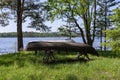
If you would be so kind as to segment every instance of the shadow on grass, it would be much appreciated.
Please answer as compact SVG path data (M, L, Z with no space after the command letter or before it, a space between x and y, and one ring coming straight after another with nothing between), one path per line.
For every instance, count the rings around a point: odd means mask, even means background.
M120 53L118 52L106 51L98 51L99 55L103 57L114 58L120 58Z
M13 54L6 54L4 55L0 55L0 66L8 66L14 63L15 55Z
M19 67L23 67L29 64L32 65L37 65L35 64L40 65L45 63L42 62L43 55L35 55L31 54L27 55L21 54L23 55L9 54L7 55L1 55L0 58L0 66L9 66L13 65L13 66L17 65ZM94 60L94 59L89 60L82 58L77 59L77 58L73 56L74 57L69 57L62 55L62 58L58 58L54 61L56 62L50 62L44 64L48 64L72 64L76 62L82 63L86 63L86 62ZM59 54L58 57L60 57Z
M24 67L26 62L28 61L29 62L34 63L35 59L36 59L38 58L34 58L31 54L30 56L26 55L12 54L4 54L6 55L1 55L0 58L0 66L6 66L7 67L13 65L11 66L16 66L17 65L19 67ZM34 59L34 60L33 61L33 59Z
M67 75L65 80L79 80L79 78L73 74L69 74Z
M82 58L76 59L78 58L66 58L62 59L58 59L53 62L54 61L45 63L43 64L72 64L77 62L82 63L86 63L90 61L93 61L95 59L90 59L90 60Z
M8 66L14 63L12 62L14 61L0 61L0 66L5 65L3 66Z
M44 64L42 62L43 54L39 55L31 54L25 55L27 54L23 55L25 54L18 55L14 54L8 54L4 55L1 55L0 58L0 66L8 66L13 65L14 66L16 64L21 67L23 67L28 64L35 65L33 64L41 65L41 63ZM50 62L45 64L72 64L77 62L78 63L85 63L93 60L95 60L91 58L91 60L89 60L82 58L78 59L74 56L77 54L72 53L74 54L70 53L72 54L61 54L63 55L57 54L58 58L57 57L55 62ZM98 52L101 57L114 58L120 58L120 53L116 53L111 51L105 51L107 52L103 51L98 51ZM68 57L70 55L73 57Z

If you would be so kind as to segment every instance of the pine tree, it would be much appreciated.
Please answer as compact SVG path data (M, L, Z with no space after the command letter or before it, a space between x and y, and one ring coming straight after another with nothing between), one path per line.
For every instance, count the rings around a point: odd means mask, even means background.
M106 36L106 33L103 33L103 30L106 30L112 27L112 22L110 18L109 18L112 14L113 16L112 9L112 8L116 6L116 4L117 6L119 2L118 2L114 0L98 0L97 3L98 8L97 11L97 27L99 31L100 37L100 41L102 44L103 40L103 36L104 38L104 42L106 42L106 38L105 40ZM104 50L106 51L106 46L104 46ZM101 50L103 50L103 48L101 45Z

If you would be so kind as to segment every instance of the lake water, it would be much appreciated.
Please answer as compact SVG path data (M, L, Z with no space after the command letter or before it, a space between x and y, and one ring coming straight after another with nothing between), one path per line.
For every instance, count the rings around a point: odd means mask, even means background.
M11 53L12 52L16 52L17 50L17 38L12 38L6 37L8 38L0 38L0 54ZM38 41L51 40L64 40L68 38L66 37L37 37L39 38L34 37L32 38L23 38L24 48L25 48L28 42L34 41ZM98 47L99 49L100 44L99 43L99 39L97 38L95 38L95 43L94 41L93 47L97 49ZM82 43L82 41L83 43L82 38L78 37L72 38L74 41Z

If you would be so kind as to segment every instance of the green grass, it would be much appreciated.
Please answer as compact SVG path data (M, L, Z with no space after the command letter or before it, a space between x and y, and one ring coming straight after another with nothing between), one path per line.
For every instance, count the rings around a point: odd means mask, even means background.
M37 55L36 55L32 53L23 52L18 54L11 54L1 55L0 58L0 80L120 80L120 76L119 78L120 72L120 53L114 53L109 51L107 52L100 52L99 50L100 57L93 56L89 55L91 59L92 60L87 60L83 59L77 60L76 57L77 55L72 53L66 54L55 54L56 62L52 63L42 63L42 58L43 54Z

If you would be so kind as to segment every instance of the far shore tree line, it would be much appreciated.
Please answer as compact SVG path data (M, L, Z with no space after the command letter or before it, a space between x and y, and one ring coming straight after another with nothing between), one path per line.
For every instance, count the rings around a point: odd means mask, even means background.
M106 46L110 47L114 50L116 51L120 51L120 14L119 16L120 8L119 1L113 0L47 0L42 2L39 0L1 0L0 3L0 22L1 26L5 26L9 25L9 21L12 20L13 20L17 23L16 28L17 26L17 33L18 47L18 51L23 50L23 40L22 23L23 23L29 20L30 22L28 26L30 28L36 28L36 30L44 31L49 32L51 28L51 27L45 25L45 21L52 21L52 22L58 19L59 19L65 22L66 24L58 28L58 31L62 33L69 34L70 37L72 32L73 33L77 34L78 32L80 37L81 36L84 43L92 46L96 36L99 35L100 35L100 42L102 43L104 42L104 46L101 46L101 50L106 50ZM104 41L103 40L103 35L104 37Z
M72 37L78 37L80 35L72 33L71 35L62 33L60 32L52 32L46 33L32 32L23 32L22 35L23 33L23 37L69 37L67 38ZM17 37L17 33L15 32L9 32L7 33L0 33L0 38L11 37Z

